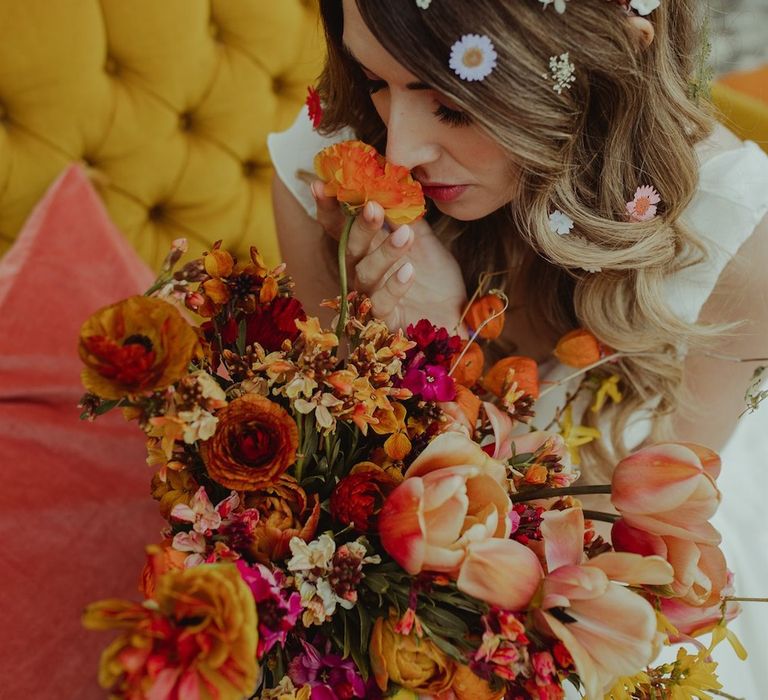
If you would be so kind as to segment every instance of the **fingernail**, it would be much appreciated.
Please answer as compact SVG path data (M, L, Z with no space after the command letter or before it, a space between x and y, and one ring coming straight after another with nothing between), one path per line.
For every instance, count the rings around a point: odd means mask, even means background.
M310 187L312 196L316 201L320 196L320 194L317 189L320 185L319 181L313 181Z
M390 235L390 239L393 245L398 248L403 247L408 241L410 237L410 229L407 225L403 225Z
M375 208L373 202L368 202L364 208L363 215L365 220L370 223L374 221L376 213Z
M410 280L413 275L414 270L413 266L410 262L406 262L403 266L399 268L396 274L398 280L401 284L405 284Z

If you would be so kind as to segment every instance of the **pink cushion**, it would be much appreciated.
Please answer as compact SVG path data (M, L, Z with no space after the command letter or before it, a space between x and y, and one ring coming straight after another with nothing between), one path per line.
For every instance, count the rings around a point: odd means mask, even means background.
M98 308L144 290L154 277L109 220L105 210L82 169L72 165L60 176L34 210L13 247L0 262L0 462L3 472L0 518L3 563L0 589L3 611L3 639L0 666L4 698L105 698L96 683L99 655L109 636L86 631L79 625L82 608L90 601L108 597L140 598L135 588L144 557L144 545L157 540L162 522L149 495L150 470L145 464L144 437L134 423L126 423L118 412L92 423L81 422L76 404L83 391L79 379L81 366L76 352L79 329L86 317Z

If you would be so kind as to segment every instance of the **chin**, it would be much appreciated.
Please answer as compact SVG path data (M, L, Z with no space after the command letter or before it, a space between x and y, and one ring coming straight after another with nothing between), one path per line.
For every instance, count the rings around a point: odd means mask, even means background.
M453 202L441 202L432 200L435 207L442 213L456 220L466 222L475 221L485 217L497 210L500 206L492 207L485 207L470 203L457 201Z

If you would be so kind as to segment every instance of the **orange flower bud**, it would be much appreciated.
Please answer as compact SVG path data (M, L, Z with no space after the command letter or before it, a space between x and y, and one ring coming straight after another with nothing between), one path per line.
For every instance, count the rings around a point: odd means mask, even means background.
M265 279L261 289L259 299L260 303L265 304L270 302L277 296L278 290L278 284L276 278L270 275L265 278Z
M490 293L483 296L474 301L471 305L465 317L465 321L470 328L474 331L478 329L483 322L497 314L499 314L486 324L479 332L479 337L492 340L498 338L502 332L504 325L505 317L503 312L505 303L497 294Z
M529 484L533 484L537 485L546 483L548 472L547 467L542 464L533 464L526 472L524 479L525 482Z
M459 363L453 371L452 376L456 383L469 387L475 384L480 377L484 367L484 356L482 350L477 343L473 342L467 349Z
M479 397L469 389L462 385L457 385L455 401L466 418L468 425L474 430L478 419L481 402Z
M576 368L583 368L600 360L609 349L598 341L592 333L585 329L580 328L572 331L563 336L558 342L554 352L555 357L564 364Z
M539 397L539 388L538 365L534 359L520 356L510 356L497 362L489 371L482 380L482 385L485 389L498 396L503 396L511 383L515 382L519 390L529 395L535 399Z
M228 286L221 279L215 278L203 282L203 288L206 295L210 300L212 302L217 305L225 305L229 300L231 295Z
M206 273L212 277L217 278L226 278L232 273L234 266L234 261L230 253L224 250L219 249L215 249L204 255L204 265Z

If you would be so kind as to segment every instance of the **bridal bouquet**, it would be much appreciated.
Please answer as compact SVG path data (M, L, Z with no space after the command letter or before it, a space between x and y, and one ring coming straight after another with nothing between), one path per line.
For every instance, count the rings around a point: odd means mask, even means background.
M117 407L146 433L152 495L168 523L159 543L149 546L140 584L143 602L108 600L90 605L83 616L86 627L119 631L102 656L99 681L112 697L136 700L342 699L357 698L557 699L569 681L591 698L710 698L705 691L719 688L709 651L729 633L724 624L736 613L717 531L708 523L719 502L717 454L693 444L666 444L644 449L619 463L610 487L579 487L578 446L590 436L574 427L548 432L527 429L540 390L534 361L511 356L486 369L479 343L500 333L504 296L494 291L474 299L466 317L474 335L468 341L426 320L394 332L372 316L370 300L346 289L330 305L339 312L335 331L323 327L294 296L284 266L268 269L254 248L247 260L237 260L220 245L174 272L185 244L174 246L153 288L101 310L84 323L80 338L87 419ZM315 160L318 171L351 215L372 198L383 205L392 222L410 221L425 211L420 189L404 169L388 164L370 147L353 141L327 149ZM610 356L586 330L564 337L559 356L581 367ZM675 663L649 668L663 642L687 639L712 630L712 645L680 652ZM619 516L584 511L575 495L608 491ZM596 395L620 397L613 378L593 374ZM613 521L611 544L596 533L594 519Z

